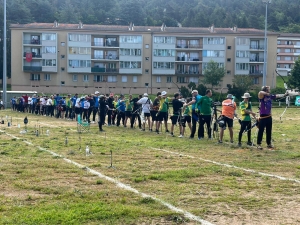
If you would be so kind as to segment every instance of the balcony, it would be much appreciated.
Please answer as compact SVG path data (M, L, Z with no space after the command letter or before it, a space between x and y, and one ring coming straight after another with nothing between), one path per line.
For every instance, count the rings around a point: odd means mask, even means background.
M197 44L176 44L176 48L180 48L191 49L196 49L203 48L203 45Z
M118 41L112 41L110 42L92 42L92 46L95 47L119 47L119 45Z
M111 68L99 67L95 66L97 67L92 67L91 70L91 72L102 73L117 73L119 72L119 68Z
M253 59L250 59L250 62L264 62L264 59L262 58L257 58Z
M177 75L181 74L190 75L200 75L201 73L201 72L197 70L198 71L186 70L187 71L181 70L176 70L175 73Z
M42 70L42 66L23 66L23 71L30 72L41 72Z
M188 61L193 62L194 61L195 62L202 61L202 57L189 57L181 56L183 57L177 56L176 61Z
M250 50L264 50L264 45L250 45Z
M107 60L105 59L110 60L119 60L119 56L117 55L109 55L105 56L101 55L97 55L92 58L92 59Z
M39 45L41 45L41 41L39 40L23 40L23 44Z
M32 52L32 58L42 58L42 55L41 54L37 54L34 52ZM23 55L23 57L26 57L26 52L24 52Z
M261 75L263 75L263 71L261 70L251 70L253 71L249 71L249 75L263 76Z

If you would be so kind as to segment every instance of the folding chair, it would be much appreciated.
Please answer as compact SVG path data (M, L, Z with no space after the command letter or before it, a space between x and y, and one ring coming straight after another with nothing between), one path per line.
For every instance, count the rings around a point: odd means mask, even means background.
M87 132L91 131L90 130L90 123L86 122L83 122L81 119L80 115L78 115L77 120L77 129L78 133Z

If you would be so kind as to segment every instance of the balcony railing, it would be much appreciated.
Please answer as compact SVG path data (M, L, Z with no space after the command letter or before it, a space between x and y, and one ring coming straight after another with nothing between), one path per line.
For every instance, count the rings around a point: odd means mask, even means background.
M259 50L264 50L264 45L250 45L250 49Z
M41 45L41 41L39 40L23 40L23 44L30 44L37 45Z
M119 43L117 41L113 41L111 42L92 42L92 46L99 47L119 47Z
M263 75L263 71L261 70L256 70L252 71L254 70L248 72L250 73L248 74L253 75Z
M185 71L181 70L176 70L176 72L174 73L179 74L188 74L193 75L191 74L200 75L200 71L193 71L189 70Z
M202 61L202 57L187 57L181 56L183 57L177 56L176 61Z
M96 67L92 67L91 70L91 72L106 73L117 73L119 72L119 68L110 68Z
M99 55L97 55L92 58L94 59L103 59L114 60L118 60L119 58L119 56L117 55L109 55L105 56Z
M253 59L250 59L250 62L264 62L264 59L262 58L257 58Z
M195 48L203 48L203 45L197 44L176 44L176 48L184 48L188 49Z
M33 71L37 72L37 71L41 72L42 70L42 66L23 66L23 71Z
M32 52L32 58L42 58L42 55L41 54L37 54L34 52ZM23 57L26 57L26 52L24 52Z

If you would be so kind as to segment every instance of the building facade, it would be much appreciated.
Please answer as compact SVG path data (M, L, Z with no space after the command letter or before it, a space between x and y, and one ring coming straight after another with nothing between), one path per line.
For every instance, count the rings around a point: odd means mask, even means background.
M283 76L287 76L292 69L293 69L295 62L298 58L300 54L300 34L291 34L283 33L278 37L277 46L277 70L279 74Z
M205 28L168 27L164 26L158 27L124 26L117 26L74 24L60 24L56 22L53 23L14 24L10 25L12 42L11 49L12 90L36 91L43 93L91 93L97 90L101 93L154 93L164 90L173 93L178 90L177 86L185 86L190 82L199 83L208 62L213 60L226 69L226 74L221 85L218 89L227 88L227 84L232 84L233 75L248 75L252 77L254 84L262 85L265 43L264 42L264 31L255 29L227 28L217 28L213 27ZM268 32L268 47L267 84L273 83L274 76L271 71L276 67L276 61L277 33Z

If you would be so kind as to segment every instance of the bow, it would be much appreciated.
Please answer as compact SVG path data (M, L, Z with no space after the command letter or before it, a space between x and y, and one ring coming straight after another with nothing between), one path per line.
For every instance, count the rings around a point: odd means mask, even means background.
M178 89L178 91L181 95L181 90L180 92L181 88L179 88L179 87L173 80L172 78L172 83L174 83Z
M286 82L282 75L279 74L275 68L275 70L276 74L282 79L284 83L284 87L286 91L285 95L286 101L286 107L282 114L280 116L280 120L281 120L287 109L290 103L290 97L294 96L299 95L299 92L294 91L296 90L291 89L288 87ZM278 99L279 102L282 98L279 98L281 99Z

